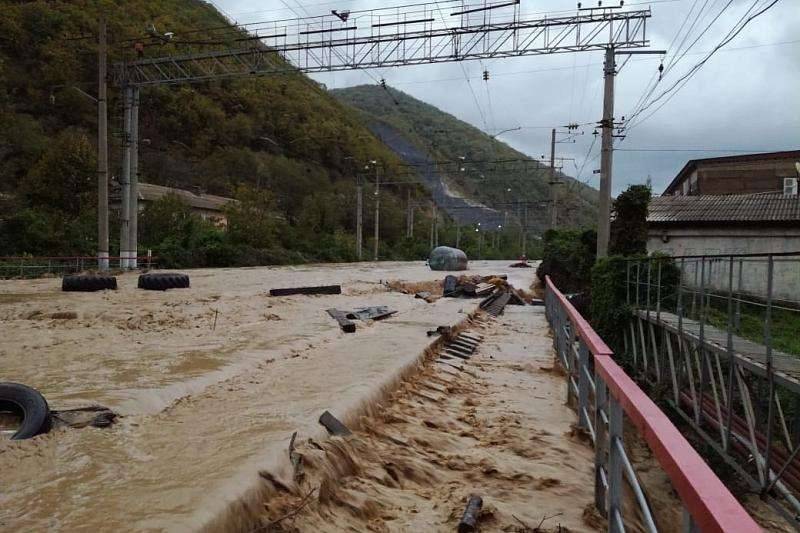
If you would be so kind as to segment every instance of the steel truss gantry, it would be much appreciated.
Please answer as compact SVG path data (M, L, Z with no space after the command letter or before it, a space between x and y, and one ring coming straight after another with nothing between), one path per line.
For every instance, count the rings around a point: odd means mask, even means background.
M118 86L144 86L196 82L208 80L301 71L307 73L401 66L470 60L602 50L612 47L619 49L647 47L649 43L646 37L646 21L651 15L650 10L621 11L608 9L555 18L525 18L515 11L507 21L493 12L477 21L462 15L459 24L447 25L441 9L433 5L420 11L392 14L393 10L376 10L344 22L335 17L319 17L269 24L266 30L243 41L234 39L229 46L221 49L117 63L114 67L114 80Z
M459 61L600 50L632 50L647 47L646 22L651 15L650 9L623 11L619 6L581 9L571 16L536 18L520 14L520 0L470 5L460 2L438 2L280 21L244 26L231 25L191 33L202 36L196 40L161 37L159 46L175 51L187 44L193 52L117 62L112 66L110 80L122 90L126 116L123 135L122 203L120 249L121 268L136 268L138 199L137 182L138 154L137 131L139 91L144 87L301 72L310 73L438 63ZM104 268L103 252L98 251L99 265ZM105 76L101 76L100 87L105 87Z

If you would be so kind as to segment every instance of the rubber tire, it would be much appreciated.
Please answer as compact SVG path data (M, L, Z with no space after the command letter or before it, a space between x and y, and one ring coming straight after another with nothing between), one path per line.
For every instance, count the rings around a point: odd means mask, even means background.
M73 292L93 292L103 290L117 290L117 278L113 276L77 275L69 275L62 278L62 291Z
M20 428L10 439L15 440L24 440L49 431L51 427L51 419L49 407L46 400L37 390L21 384L8 382L0 382L0 410L6 410L21 413L23 419Z
M138 288L146 290L155 290L164 291L169 289L190 288L190 280L188 275L172 273L150 273L141 275L138 277Z

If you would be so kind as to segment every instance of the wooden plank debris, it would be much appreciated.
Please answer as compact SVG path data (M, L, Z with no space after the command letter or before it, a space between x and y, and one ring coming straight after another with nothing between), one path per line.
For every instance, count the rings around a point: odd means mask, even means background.
M398 312L390 309L386 306L371 306L373 307L360 308L346 314L347 318L351 319L370 320L380 320L392 316Z
M304 295L313 295L324 294L328 295L333 294L341 294L341 285L327 285L323 286L309 286L305 287L283 288L270 289L269 294L273 296Z
M327 309L327 313L333 318L337 320L340 326L342 331L346 333L352 333L356 331L356 326L354 322L348 318L346 312L339 310L335 308L330 308L332 309Z
M350 430L340 421L327 410L319 417L319 423L325 427L332 436L348 436L352 434Z

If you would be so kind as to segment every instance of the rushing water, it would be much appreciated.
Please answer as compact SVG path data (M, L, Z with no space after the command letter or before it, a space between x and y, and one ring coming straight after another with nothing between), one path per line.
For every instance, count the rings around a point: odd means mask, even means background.
M59 280L0 281L0 379L25 383L40 389L54 409L102 404L125 415L111 429L62 429L28 441L0 441L0 529L25 530L194 530L208 522L254 485L259 470L284 453L293 430L310 437L321 433L315 420L325 408L345 418L417 359L431 340L424 333L438 325L458 323L478 302L443 298L432 304L385 289L380 280L424 281L443 277L419 263L364 264L190 271L192 289L163 292L137 291L135 275L120 276L118 292L61 293ZM356 334L345 335L324 310L333 307L348 309L372 305L389 305L400 313L379 323L360 324ZM268 297L270 287L342 283L343 295ZM481 262L472 265L478 273L508 273L516 287L529 287L534 269L508 269L508 262Z

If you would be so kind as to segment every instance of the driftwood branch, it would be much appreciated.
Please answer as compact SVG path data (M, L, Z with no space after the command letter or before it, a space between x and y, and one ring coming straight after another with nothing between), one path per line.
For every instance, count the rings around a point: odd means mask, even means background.
M290 440L289 447L289 455L290 461L293 466L293 476L295 481L298 481L304 476L302 460L302 455L295 451L295 442L297 435L296 430L292 435Z
M281 522L297 515L309 502L310 498L317 489L313 487L302 499L296 507L287 513L263 526L254 529L249 533L254 533L262 531L267 531Z

